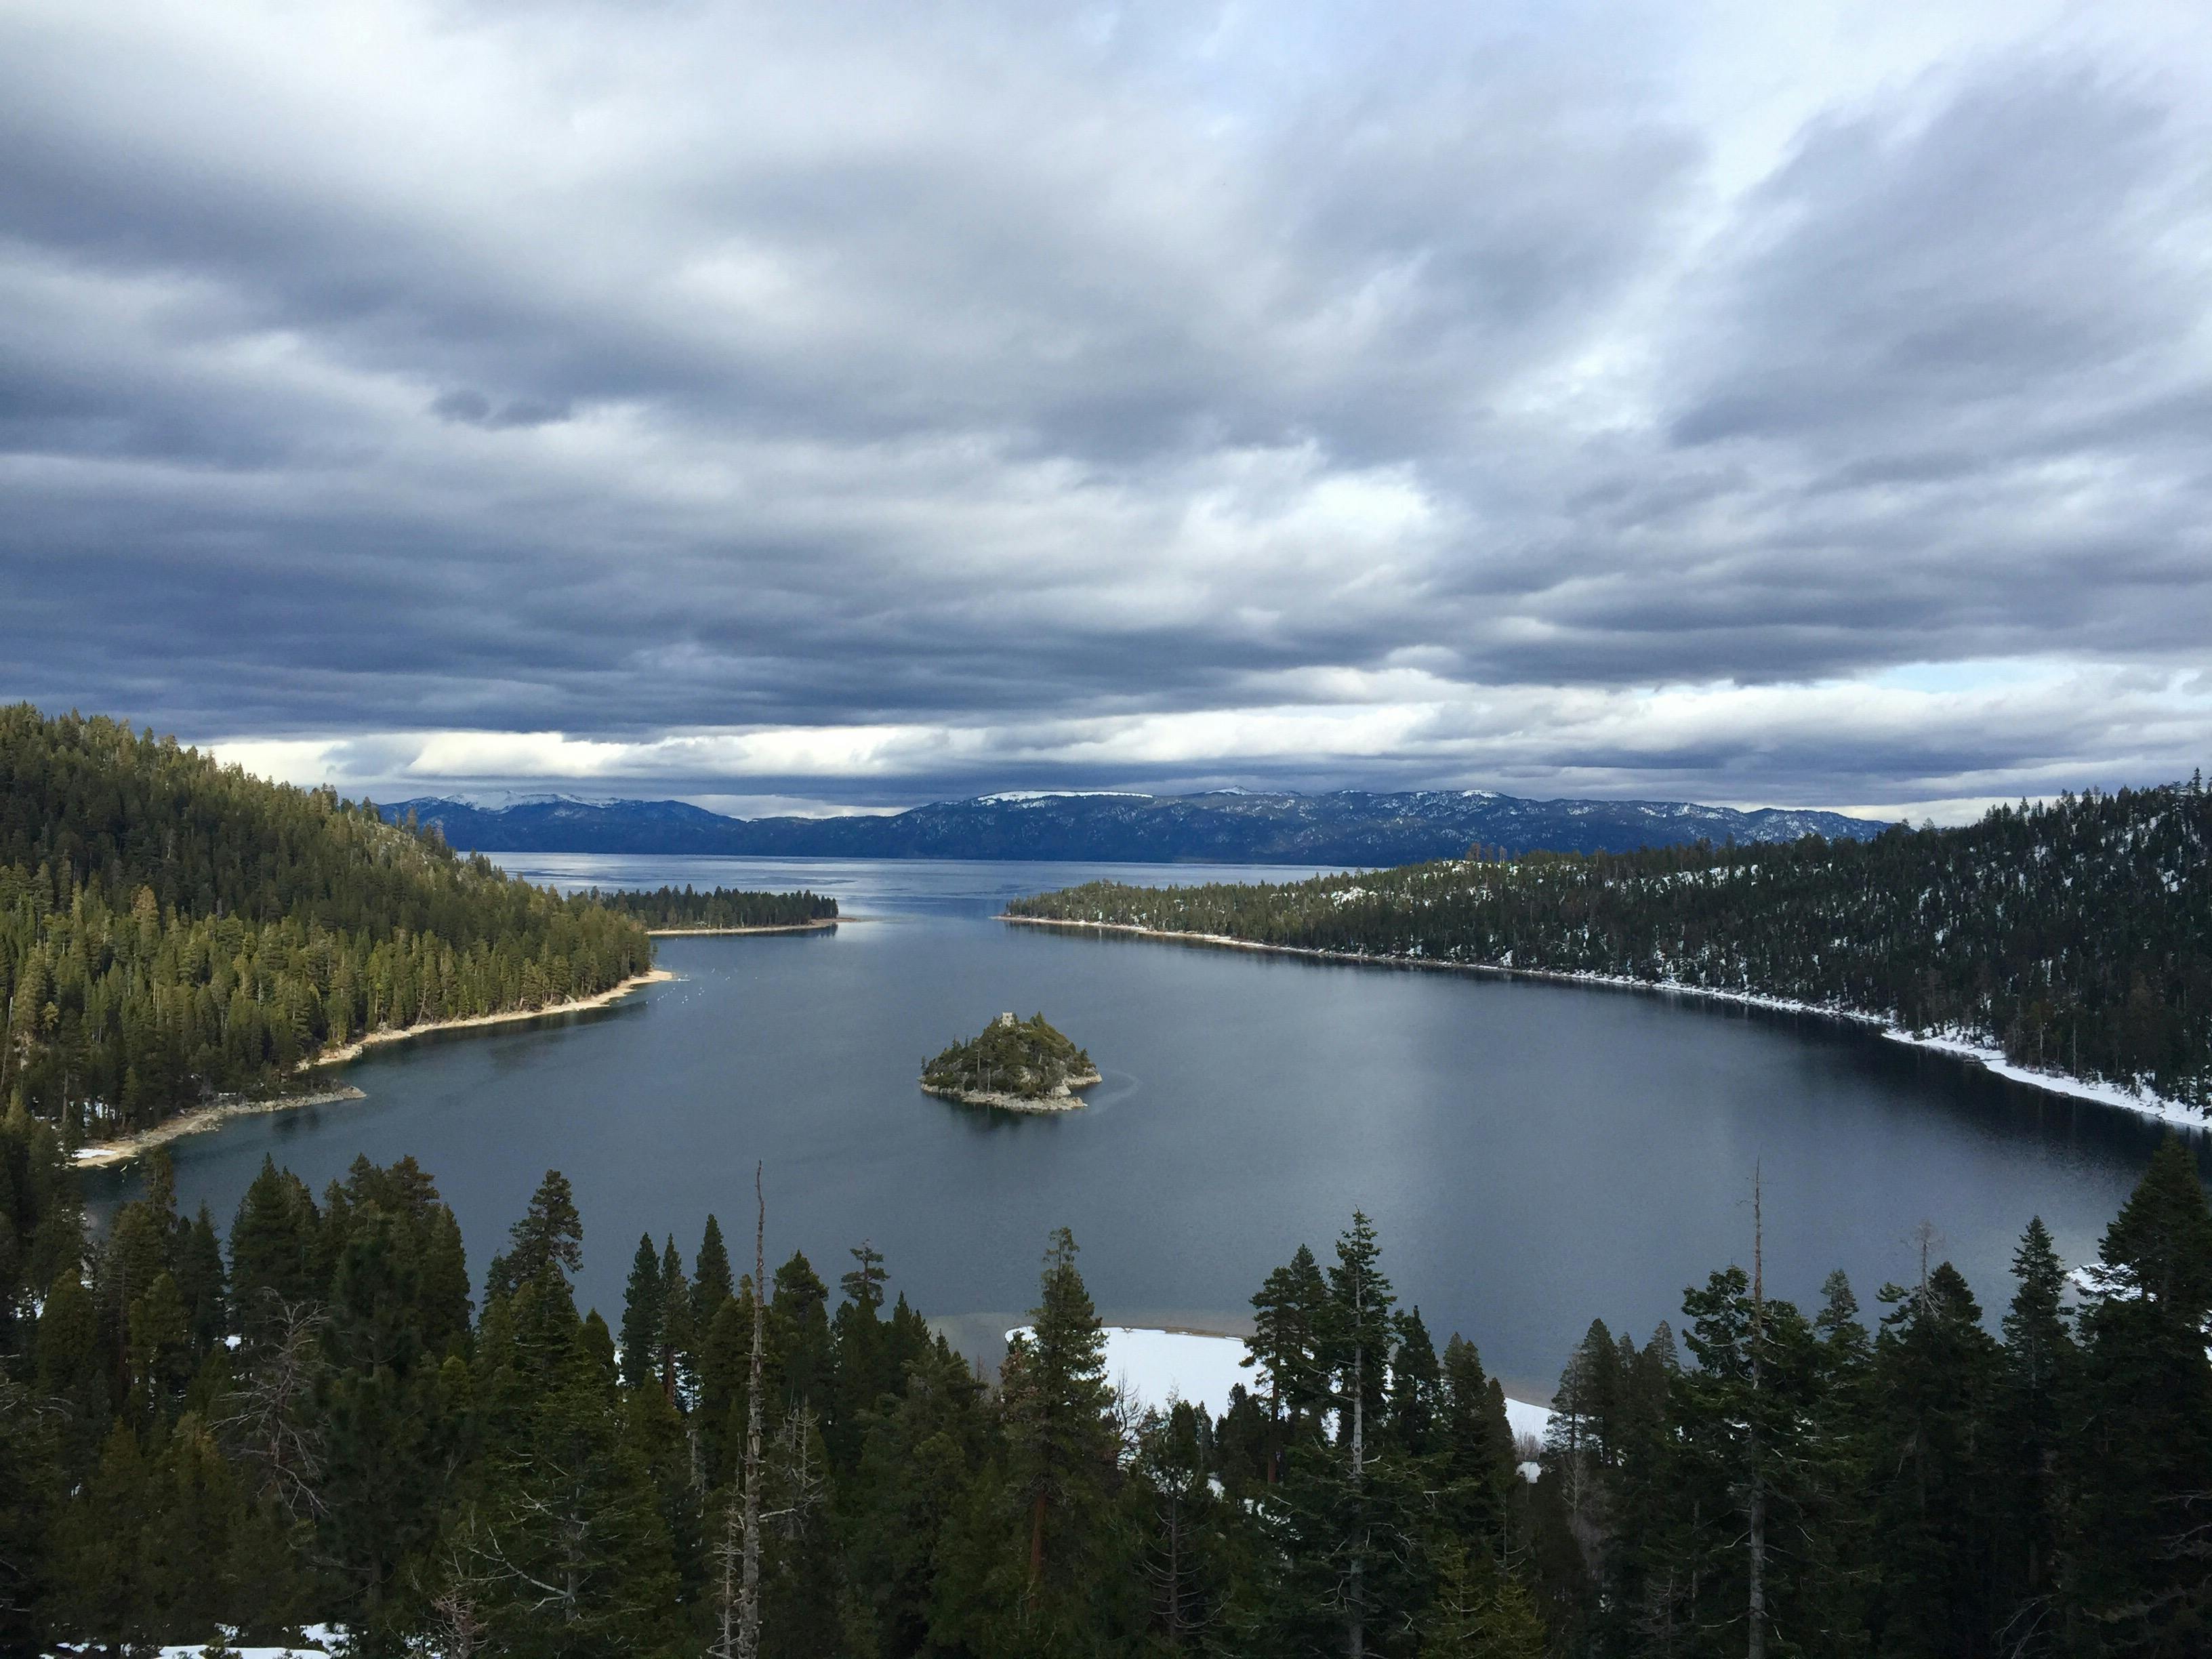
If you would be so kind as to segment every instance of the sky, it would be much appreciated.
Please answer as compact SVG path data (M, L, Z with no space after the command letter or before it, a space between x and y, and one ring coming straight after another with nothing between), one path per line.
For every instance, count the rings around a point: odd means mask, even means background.
M1449 787L1969 816L1987 801L2185 777L2212 744L2212 24L2201 3L1198 5L242 3L0 2L0 697L118 715L282 778L359 794L676 796L740 812L869 810L1007 788Z

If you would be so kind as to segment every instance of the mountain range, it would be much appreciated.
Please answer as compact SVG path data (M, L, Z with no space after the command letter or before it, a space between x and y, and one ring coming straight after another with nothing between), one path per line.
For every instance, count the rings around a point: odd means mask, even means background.
M1182 796L1105 792L1018 792L921 805L894 815L737 819L681 802L538 797L488 807L452 799L414 799L380 809L395 822L410 812L460 850L829 857L1389 866L1460 855L1474 843L1512 856L1536 850L1589 853L1710 842L1777 842L1812 836L1867 840L1888 825L1829 811L1769 808L1748 811L1687 803L1625 800L1528 799L1483 791L1341 792L1315 794L1218 792Z

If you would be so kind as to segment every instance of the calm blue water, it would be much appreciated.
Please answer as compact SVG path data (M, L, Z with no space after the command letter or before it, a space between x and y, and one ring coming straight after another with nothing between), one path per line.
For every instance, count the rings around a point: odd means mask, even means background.
M1683 1287L1750 1250L1752 1173L1763 1170L1770 1285L1809 1302L1829 1268L1845 1267L1871 1312L1881 1281L1908 1277L1923 1219L1989 1305L2009 1296L2005 1264L2029 1215L2040 1213L2072 1259L2086 1258L2157 1143L2157 1129L2112 1109L2059 1100L1838 1024L1621 992L1322 963L1139 939L1067 936L991 920L1007 896L1104 875L1152 881L1283 878L1281 869L501 855L517 873L562 884L806 886L836 896L850 921L831 934L663 939L662 963L683 976L603 1011L387 1047L343 1071L368 1100L244 1120L176 1144L179 1195L227 1220L266 1153L320 1188L362 1153L382 1163L411 1152L432 1172L461 1220L477 1273L548 1166L573 1180L587 1230L582 1292L613 1319L640 1231L674 1231L688 1256L711 1209L738 1246L757 1159L765 1163L771 1257L802 1248L833 1284L853 1243L872 1240L915 1306L942 1316L1027 1307L1048 1231L1072 1225L1092 1292L1110 1314L1234 1314L1301 1240L1322 1252L1357 1206L1376 1218L1395 1284L1441 1340L1461 1330L1509 1380L1542 1392L1593 1316L1641 1334L1678 1312ZM981 1113L921 1095L915 1083L922 1059L1004 1009L1042 1012L1088 1048L1105 1074L1084 1111L1046 1118ZM136 1177L95 1176L95 1195L112 1203Z

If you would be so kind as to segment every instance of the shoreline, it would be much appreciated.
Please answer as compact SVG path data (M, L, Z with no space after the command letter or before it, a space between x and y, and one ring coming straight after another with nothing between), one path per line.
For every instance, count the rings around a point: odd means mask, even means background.
M229 1098L197 1108L132 1134L82 1145L70 1155L76 1168L105 1168L125 1163L183 1137L212 1129L236 1117L277 1112L296 1107L345 1103L368 1098L362 1090L353 1085L337 1085L295 1095L278 1095L254 1099ZM299 1073L355 1060L368 1048L438 1031L490 1026L603 1007L644 985L674 981L672 971L656 967L593 995L530 1010L514 1010L376 1031L301 1062Z
M124 1164L177 1139L219 1127L222 1123L239 1117L274 1113L298 1107L348 1103L368 1098L364 1091L350 1085L296 1095L253 1099L224 1099L189 1111L127 1136L83 1145L70 1154L73 1165L79 1169L106 1168Z
M427 1022L403 1028L385 1028L368 1034L337 1048L328 1050L302 1063L301 1071L350 1061L371 1048L406 1041L434 1032L487 1027L605 1007L641 986L673 981L677 977L672 970L656 967L592 995L530 1009L520 1009L442 1021Z
M647 928L648 937L700 937L786 933L834 930L842 918L830 917L798 923L721 927L685 927Z
M1592 973L1447 961L1419 957L1358 953L1269 944L1224 935L1197 933L1126 924L1000 914L999 920L1012 924L1086 930L1359 965L1447 971L1643 992L1731 1003L1768 1011L1838 1019L1874 1030L1887 1040L1976 1064L2010 1081L2063 1098L2111 1107L2177 1128L2212 1133L2212 1119L2178 1101L2115 1085L2037 1071L2007 1061L2002 1049L1973 1042L1958 1032L1913 1033L1886 1016L1748 993Z
M1090 1073L1067 1079L1051 1093L1040 1097L1021 1097L994 1091L969 1091L921 1084L923 1093L961 1103L1034 1115L1051 1115L1079 1109L1087 1103L1074 1091L1093 1086L1103 1081L1103 1075L1094 1068Z

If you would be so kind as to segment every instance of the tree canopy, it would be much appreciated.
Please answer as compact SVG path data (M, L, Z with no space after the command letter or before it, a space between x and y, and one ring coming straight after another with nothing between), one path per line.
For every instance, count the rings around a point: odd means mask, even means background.
M1251 1377L1218 1413L1173 1400L1139 1407L1115 1388L1072 1235L1046 1240L1034 1309L994 1379L981 1374L909 1306L874 1247L854 1246L841 1301L804 1254L733 1279L719 1224L678 1217L637 1244L617 1335L571 1288L587 1227L560 1171L538 1182L476 1293L454 1219L427 1170L360 1161L319 1194L268 1162L228 1222L180 1212L164 1164L94 1242L53 1128L15 1114L0 1137L0 1650L278 1638L309 1620L349 1626L363 1651L611 1656L717 1653L734 1596L735 1523L757 1514L758 1653L822 1659L1131 1654L1715 1659L1731 1655L2114 1656L2202 1652L2212 1597L2201 1547L2212 1425L2212 1210L2188 1150L2168 1142L2076 1282L2031 1220L1995 1328L1965 1278L1939 1260L1881 1291L1872 1331L1840 1273L1809 1311L1771 1290L1756 1247L1684 1293L1680 1345L1666 1322L1639 1341L1594 1319L1561 1372L1547 1439L1515 1441L1500 1387L1464 1334L1437 1344L1389 1278L1382 1238L1357 1213L1324 1254L1302 1248L1255 1290Z
M608 989L651 966L653 945L641 926L587 898L569 898L507 878L481 857L460 858L434 836L384 823L370 804L266 782L194 750L103 719L46 718L20 704L0 709L0 1103L58 1126L69 1144L143 1127L220 1093L274 1093L295 1085L301 1062L368 1032L556 1004Z

